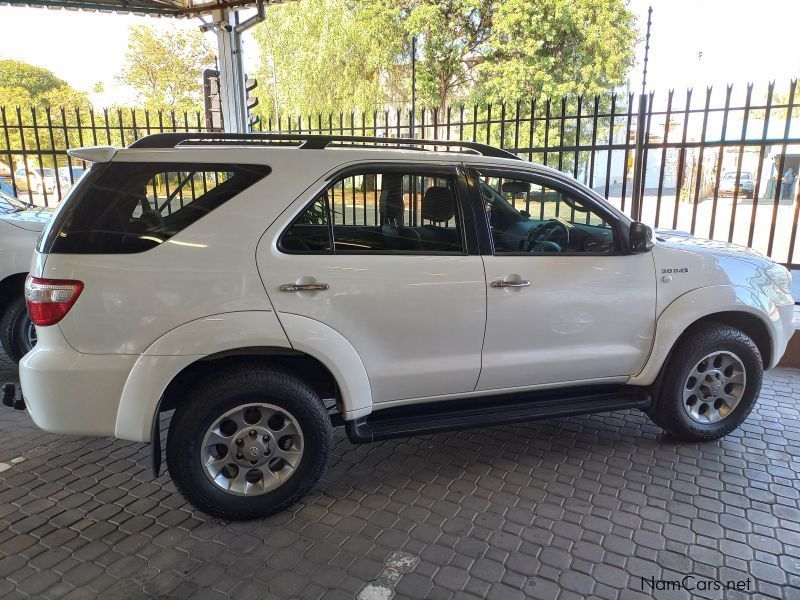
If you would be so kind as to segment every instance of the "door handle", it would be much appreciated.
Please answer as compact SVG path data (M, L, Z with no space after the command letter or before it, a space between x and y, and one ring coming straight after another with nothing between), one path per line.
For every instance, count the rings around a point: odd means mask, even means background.
M518 280L510 281L498 280L493 281L489 284L493 288L516 288L527 287L531 286L531 282L527 280Z
M285 292L294 292L317 291L329 290L329 285L325 283L314 283L312 284L283 284L279 286L280 291Z

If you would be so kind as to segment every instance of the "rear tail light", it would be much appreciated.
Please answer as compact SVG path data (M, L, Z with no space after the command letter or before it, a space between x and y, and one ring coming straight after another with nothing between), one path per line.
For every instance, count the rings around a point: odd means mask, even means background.
M79 281L38 278L29 275L25 284L25 297L30 318L33 323L38 326L46 326L56 324L67 314L78 298L83 288L83 283Z

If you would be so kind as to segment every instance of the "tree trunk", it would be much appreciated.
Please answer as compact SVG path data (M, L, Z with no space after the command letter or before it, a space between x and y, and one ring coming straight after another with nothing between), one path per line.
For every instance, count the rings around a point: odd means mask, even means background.
M439 106L437 109L437 119L439 126L435 136L442 140L446 135L446 128L443 124L445 119L448 104L449 88L449 78L445 78L444 75L440 78L439 93Z

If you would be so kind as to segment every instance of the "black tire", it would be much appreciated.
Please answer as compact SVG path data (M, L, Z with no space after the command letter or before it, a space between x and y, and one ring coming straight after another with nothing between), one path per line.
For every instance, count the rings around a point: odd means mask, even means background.
M677 345L665 369L658 393L648 413L652 420L663 429L676 438L687 441L706 441L721 438L741 425L754 407L762 385L763 365L759 350L751 338L739 329L720 323L707 323L698 326L687 332ZM735 354L743 363L746 380L741 398L733 410L722 419L714 423L700 423L690 417L684 406L684 387L693 368L705 357L712 353L725 351Z
M18 297L11 302L0 320L0 343L7 356L16 363L32 349L33 345L29 339L29 333L28 328L32 326L24 298Z
M226 369L196 382L188 391L186 400L175 411L169 429L166 453L168 469L179 491L193 506L212 516L229 520L246 520L264 517L289 507L303 496L319 479L325 468L333 437L330 419L320 399L310 386L293 375L255 363L248 363ZM201 453L204 436L217 419L229 411L252 403L268 403L283 409L293 417L303 432L303 452L298 466L285 481L274 490L251 496L232 494L215 485L206 474L201 463Z

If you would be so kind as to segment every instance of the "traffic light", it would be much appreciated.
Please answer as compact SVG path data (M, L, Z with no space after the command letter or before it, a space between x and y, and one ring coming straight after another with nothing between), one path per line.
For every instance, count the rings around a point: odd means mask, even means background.
M204 108L206 124L207 131L223 131L224 129L221 92L219 71L214 69L205 69L203 72L203 86Z
M259 100L256 96L252 96L251 92L257 87L258 83L257 79L253 78L246 78L245 81L246 108L247 114L247 123L251 130L260 123L260 118L256 115L252 114L252 109L258 105Z

